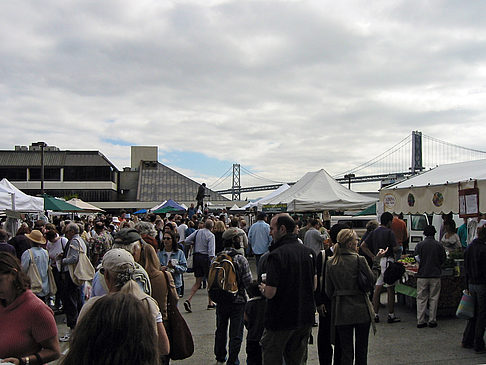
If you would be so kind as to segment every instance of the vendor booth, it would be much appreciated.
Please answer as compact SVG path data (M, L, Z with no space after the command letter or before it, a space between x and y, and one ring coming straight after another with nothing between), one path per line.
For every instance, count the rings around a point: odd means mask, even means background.
M380 201L384 211L408 214L432 214L453 213L465 218L473 218L478 217L479 213L486 211L486 200L481 194L486 194L486 159L443 165L393 185L388 186L380 190ZM438 308L438 315L453 315L461 298L462 291L465 287L462 252L453 251L444 265L441 280L441 291ZM407 272L406 280L396 286L396 291L400 294L401 300L415 307L416 289L416 281L415 274L418 264L405 264Z
M378 200L353 191L342 185L334 179L323 169L306 173L301 179L292 186L278 195L270 199L264 204L258 203L259 211L263 205L273 205L283 207L290 212L321 212L327 210L359 210L364 209Z
M380 190L380 200L383 204L384 211L407 214L434 213L438 214L451 212L463 216L477 216L478 212L486 212L486 198L481 199L481 192L486 195L486 160L479 160L443 165L393 185L388 186Z

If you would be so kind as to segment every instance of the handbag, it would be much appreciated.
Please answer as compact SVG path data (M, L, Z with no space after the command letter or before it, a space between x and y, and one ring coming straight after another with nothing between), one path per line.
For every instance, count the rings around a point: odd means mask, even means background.
M79 251L79 258L77 263L69 266L69 272L72 280L74 284L78 285L82 285L84 281L89 281L93 279L95 274L95 270L85 252L80 248L78 248L72 245L70 247L74 249Z
M187 268L189 269L193 269L193 247L191 246L188 251L188 256L186 262L187 260Z
M168 285L168 299L167 303L168 327L166 329L170 344L170 350L169 357L173 360L181 360L190 357L194 352L194 343L192 334L187 324L177 307L177 297ZM171 280L168 273L164 271L164 276L169 284Z
M364 292L370 292L374 290L374 285L369 278L366 271L364 270L360 264L359 255L357 257L357 270L358 276L357 274L358 282L358 287Z
M49 290L49 294L52 296L56 294L57 292L57 287L52 270L52 268L49 264L48 269L48 276Z
M43 285L42 280L35 262L34 259L31 248L30 250L29 248L30 260L31 258L30 263L27 273L27 275L30 279L31 285L31 291L34 293L39 293L43 290Z
M474 317L474 309L475 311L474 299L469 293L466 289L464 291L456 312L456 317L460 318L461 319L470 319Z

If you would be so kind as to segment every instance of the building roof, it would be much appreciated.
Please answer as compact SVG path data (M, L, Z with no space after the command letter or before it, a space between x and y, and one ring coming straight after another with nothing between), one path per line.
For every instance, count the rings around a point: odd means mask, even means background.
M150 162L142 161L139 170L139 182L138 187L137 200L142 201L162 201L172 199L178 202L185 201L194 201L200 184L197 182L158 162ZM206 193L210 196L204 200L217 201L226 201L230 200L212 190L206 189Z
M116 170L118 170L103 154L98 151L44 151L44 165L47 167L82 166L109 166ZM22 151L0 150L0 166L19 167L39 167L41 163L41 153L38 151Z

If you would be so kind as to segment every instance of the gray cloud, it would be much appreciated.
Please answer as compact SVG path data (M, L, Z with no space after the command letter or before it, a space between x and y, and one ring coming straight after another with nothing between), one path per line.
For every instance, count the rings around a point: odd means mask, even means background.
M352 2L343 3L286 1L150 2L109 1L100 2L0 2L0 122L4 137L0 143L4 149L42 139L62 148L99 149L120 167L129 165L129 147L100 143L105 139L122 140L135 144L158 145L162 151L176 150L181 147L213 157L240 163L269 178L294 181L308 171L323 168L335 174L356 166L384 151L415 130L446 141L485 150L486 139L484 131L486 79L484 59L486 30L482 18L486 6L479 2L460 3L444 1L413 4L404 1ZM208 178L203 171L193 171L194 175Z

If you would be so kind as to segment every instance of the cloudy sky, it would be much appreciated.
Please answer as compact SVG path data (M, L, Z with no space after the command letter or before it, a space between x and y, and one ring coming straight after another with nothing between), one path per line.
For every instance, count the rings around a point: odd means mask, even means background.
M130 165L130 145L158 145L159 161L199 181L208 181L210 186L236 162L253 173L271 180L294 181L307 172L324 168L332 175L348 170L380 154L416 130L444 141L486 151L486 3L481 1L226 1L222 0L154 1L150 0L56 1L5 0L0 2L0 149L7 149L41 140L64 149L98 149L119 168ZM231 183L228 178L219 188Z

